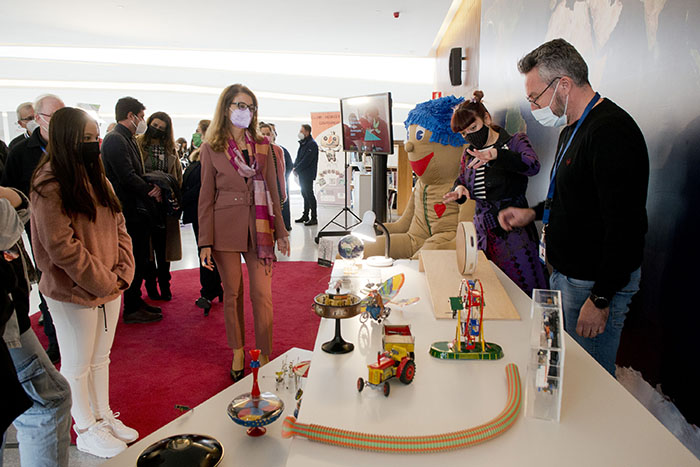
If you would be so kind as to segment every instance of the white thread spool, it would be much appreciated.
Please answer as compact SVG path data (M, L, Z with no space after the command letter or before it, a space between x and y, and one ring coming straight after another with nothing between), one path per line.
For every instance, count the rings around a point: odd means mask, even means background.
M456 250L457 264L460 274L465 275L473 274L476 270L478 256L477 241L477 235L473 222L459 222L456 235Z

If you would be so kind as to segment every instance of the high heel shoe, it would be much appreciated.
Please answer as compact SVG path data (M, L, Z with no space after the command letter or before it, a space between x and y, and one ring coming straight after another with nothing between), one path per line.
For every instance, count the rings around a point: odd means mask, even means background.
M201 296L195 301L195 305L200 308L202 308L204 312L204 316L208 316L211 308L212 306L211 301L206 298L202 296Z
M233 359L232 366L230 371L230 375L234 382L236 382L243 378L245 365L245 355L243 347L233 350ZM232 368L236 366L241 367L240 371Z

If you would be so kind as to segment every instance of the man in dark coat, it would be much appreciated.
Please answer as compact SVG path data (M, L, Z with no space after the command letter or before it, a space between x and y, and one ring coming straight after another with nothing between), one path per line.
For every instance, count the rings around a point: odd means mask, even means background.
M161 308L147 304L142 298L141 288L150 257L150 227L148 215L139 206L144 207L149 196L160 202L162 198L160 188L148 183L144 178L144 170L138 146L134 138L134 134L143 134L147 128L144 118L145 106L132 97L126 97L118 100L115 110L117 126L105 136L101 149L106 175L122 205L127 231L131 237L135 264L135 273L133 281L124 294L124 322L129 323L144 323L162 320Z
M51 94L46 94L37 98L32 115L36 117L34 121L37 125L28 138L17 139L13 140L14 145L10 149L0 185L17 189L29 198L31 179L34 171L45 152L49 136L49 128L51 117L55 111L65 106L60 98ZM60 361L60 352L52 319L49 312L48 306L42 294L39 292L40 302L39 307L42 313L44 330L49 342L46 352L53 363ZM26 233L31 243L31 225L29 220L25 226Z
M317 224L317 204L313 189L313 182L317 176L318 154L318 146L311 135L312 127L307 124L303 124L298 135L300 145L294 165L294 171L298 176L301 189L301 193L304 200L304 211L302 217L294 221L297 223L303 223L308 226Z

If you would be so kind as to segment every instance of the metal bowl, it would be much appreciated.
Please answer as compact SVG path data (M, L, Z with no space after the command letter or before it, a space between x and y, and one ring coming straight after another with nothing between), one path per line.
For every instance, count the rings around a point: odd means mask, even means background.
M361 299L357 296L353 294L346 294L350 304L344 305L339 305L329 304L330 300L338 300L338 295L330 295L326 293L321 293L314 298L313 311L319 316L323 318L342 319L353 317L357 315L361 312L361 307L360 305Z
M143 451L137 460L137 467L149 467L153 466L166 467L192 466L197 467L213 467L219 465L224 453L222 445L215 439L209 436L192 434L180 434L163 439L153 444Z

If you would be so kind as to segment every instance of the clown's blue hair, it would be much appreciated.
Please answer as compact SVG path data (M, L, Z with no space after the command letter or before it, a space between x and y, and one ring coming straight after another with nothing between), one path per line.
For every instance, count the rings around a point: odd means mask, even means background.
M452 132L450 123L454 108L465 100L463 97L448 96L431 100L417 104L415 108L410 111L404 124L407 130L410 125L416 124L432 132L430 141L445 145L450 145L456 147L464 146L465 141L461 134Z

